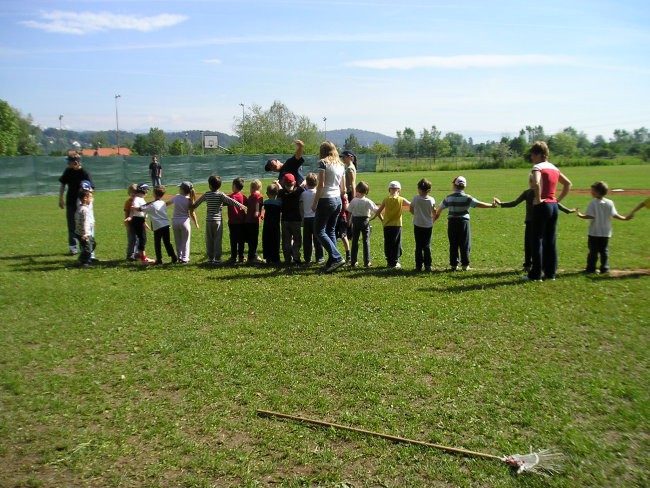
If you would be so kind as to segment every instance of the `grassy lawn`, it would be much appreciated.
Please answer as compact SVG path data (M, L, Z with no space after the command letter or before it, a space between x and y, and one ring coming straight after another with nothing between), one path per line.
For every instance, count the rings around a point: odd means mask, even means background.
M152 267L124 262L125 233L120 221L126 192L97 192L95 203L99 265L90 270L79 269L67 252L64 212L57 207L57 196L0 200L4 231L0 238L0 486L151 486L155 487L262 486L520 487L647 486L650 482L649 276L634 272L620 276L584 276L588 222L571 215L559 215L559 278L555 282L521 283L524 205L511 209L472 209L472 272L447 274L448 250L445 221L435 224L433 241L434 273L415 274L411 217L404 215L402 270L384 268L382 225L373 220L372 269L343 268L332 275L318 275L315 267L279 268L238 266L204 267L204 206L199 209L200 231L193 229L192 265ZM532 475L517 475L498 461L449 454L429 448L403 445L359 434L258 417L257 408L288 413L419 440L498 455L555 447L567 454L564 472L549 479ZM642 209L631 222L615 221L609 256L613 270L650 269L650 212ZM468 192L483 201L515 199L527 186L527 170L467 171ZM650 189L648 165L567 169L575 188L585 189L601 178L613 188ZM405 197L411 199L421 176L432 179L436 202L447 194L455 172L363 174L375 202L384 198L389 180L400 179ZM620 213L625 214L645 197L610 193ZM564 203L585 208L591 196L573 192Z

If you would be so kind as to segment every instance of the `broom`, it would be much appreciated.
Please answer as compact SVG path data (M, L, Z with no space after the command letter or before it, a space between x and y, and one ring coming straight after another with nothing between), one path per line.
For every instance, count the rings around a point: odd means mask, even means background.
M345 430L378 437L401 443L430 447L462 455L478 457L500 461L515 469L518 474L528 472L549 476L558 472L560 468L560 462L565 458L561 453L549 450L543 450L526 454L514 454L507 456L500 456L441 445L384 434L318 420L258 409L257 414L263 417L272 417L286 419L328 427L341 430Z

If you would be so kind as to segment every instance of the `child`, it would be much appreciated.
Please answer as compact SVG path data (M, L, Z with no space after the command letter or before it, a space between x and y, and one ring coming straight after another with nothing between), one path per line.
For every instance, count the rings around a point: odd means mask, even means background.
M448 208L448 225L449 255L450 271L456 271L459 263L459 250L460 252L460 261L463 271L470 270L470 260L471 234L469 209L474 207L483 208L493 208L497 206L496 200L491 204L481 202L464 192L467 183L466 178L462 176L458 176L453 180L452 185L453 193L447 196L440 205L436 213L436 220L439 218L443 210Z
M354 197L356 182L356 178L358 163L357 156L352 151L346 150L341 153L341 155L345 168L344 176L345 180L346 193L349 203Z
M591 185L591 193L594 198L588 205L585 213L577 212L579 218L591 220L588 233L588 247L589 251L585 273L595 273L599 253L600 255L600 273L607 273L609 269L608 261L609 255L608 243L612 233L611 218L625 221L631 218L623 216L618 214L614 204L611 200L604 198L608 191L608 185L604 182L600 181Z
M90 206L92 202L93 196L91 191L81 188L78 192L80 203L75 213L75 233L78 237L80 246L79 261L81 267L86 268L91 267L91 255L95 248L95 243L92 226L92 221L94 220L91 216L92 212Z
M254 179L250 184L250 195L247 200L247 210L245 222L245 231L246 241L248 245L248 264L259 264L265 262L257 255L257 251L259 236L259 228L263 207L263 198L260 192L262 182L258 179Z
M133 232L130 223L131 208L133 205L133 199L138 185L134 183L129 186L127 193L129 197L125 202L123 208L124 212L124 224L126 228L127 237L126 258L127 261L134 261L137 250L137 246L135 234Z
M90 192L92 197L88 206L89 210L89 215L88 215L92 238L95 239L95 228L94 205L94 187L93 183L89 180L81 180L79 191L84 190ZM90 262L96 262L100 261L95 257L94 249L91 253ZM77 201L77 208L81 205L81 201L79 198Z
M179 263L184 264L188 264L190 260L191 229L190 222L191 218L197 230L199 227L195 212L191 207L196 199L195 191L192 183L188 181L184 181L179 185L179 193L166 202L167 205L174 205L174 210L172 216L172 229Z
M244 246L245 240L244 229L245 213L240 211L238 207L234 206L228 206L228 221L231 252L230 263L235 264L238 259L240 263L245 263L244 252ZM235 178L232 183L232 193L227 196L243 205L246 205L246 198L242 192L244 185L244 178Z
M363 253L364 263L365 267L372 267L370 256L370 226L369 221L375 218L378 207L374 202L367 198L369 191L369 186L365 181L360 181L355 188L356 191L354 197L348 205L348 211L351 215L352 229L351 262L351 266L356 267L358 264L358 247L360 234L362 237ZM382 219L381 214L378 218Z
M200 206L205 200L207 206L205 234L206 238L206 251L208 264L221 264L223 227L222 226L222 209L223 205L236 207L241 211L245 212L246 207L240 203L232 199L222 192L218 191L222 184L222 180L220 176L211 175L208 179L210 191L203 194L190 208L194 210Z
M264 220L262 234L263 258L267 264L276 265L280 264L280 245L281 239L280 230L282 203L278 198L279 187L274 183L268 185L266 190L267 200L263 201L264 214L263 218Z
M167 209L167 204L162 199L166 192L166 188L162 184L154 187L154 194L155 200L140 207L137 209L144 212L149 216L154 234L154 246L156 258L155 264L159 265L162 264L162 257L161 242L164 244L167 254L171 259L171 263L176 263L178 259L170 240L170 224Z
M282 183L282 187L279 191L278 197L282 203L281 221L282 235L282 247L285 264L301 264L301 257L300 252L302 244L301 228L302 224L302 219L300 213L300 197L303 191L303 187L297 187L295 178L292 173L287 173L283 178Z
M431 182L427 179L423 178L417 183L418 194L414 196L409 208L409 210L413 216L413 220L415 244L415 259L416 271L422 271L423 267L428 272L432 271L432 262L430 245L432 236L433 224L436 214L435 199L429 195L432 187Z
M384 239L384 251L388 266L392 268L402 268L399 259L402 255L401 238L403 205L410 205L411 202L400 196L401 189L401 185L399 181L391 181L388 186L389 196L384 200L375 213L379 217L383 211Z
M345 252L345 263L350 262L350 246L348 238L349 222L350 219L348 209L349 202L347 194L342 194L342 206L337 221L335 231L336 238L341 240L343 244Z
M131 209L129 224L137 240L137 246L139 259L145 264L154 263L154 260L147 257L146 255L145 248L147 239L146 236L146 227L145 214L141 209L146 203L144 197L149 190L149 185L145 183L139 183L136 187Z
M535 196L534 188L534 180L532 175L530 175L529 180L530 188L523 191L521 195L515 200L503 203L497 198L495 198L495 202L502 208L508 208L516 206L523 201L526 201L525 220L524 251L525 258L523 266L525 271L530 271L532 263L532 248L533 244L532 227L533 204ZM558 209L567 214L576 212L576 209L569 209L560 203L558 201Z
M304 191L300 196L300 208L302 217L303 237L303 256L306 264L311 262L313 248L315 251L315 258L318 263L324 263L324 258L323 249L321 244L314 234L314 227L315 213L311 207L316 194L317 176L315 173L309 173L306 178L306 186Z

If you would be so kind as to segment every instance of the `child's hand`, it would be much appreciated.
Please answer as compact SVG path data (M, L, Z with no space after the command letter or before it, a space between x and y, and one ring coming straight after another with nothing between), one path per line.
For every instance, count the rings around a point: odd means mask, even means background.
M633 218L634 214L634 212L629 213L626 217L625 216L626 220L631 220Z
M502 205L501 204L501 200L496 197L493 198L493 203L498 206Z
M569 212L570 213L577 213L578 211L578 209L576 208L572 208L574 209L570 209Z

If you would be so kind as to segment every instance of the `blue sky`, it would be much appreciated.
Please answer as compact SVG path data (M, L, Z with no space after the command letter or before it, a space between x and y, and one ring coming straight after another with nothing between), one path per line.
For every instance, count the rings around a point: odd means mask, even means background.
M650 128L650 4L646 1L550 1L324 0L268 1L246 0L159 0L131 1L4 0L0 5L0 97L44 127L62 126L75 130L114 130L116 93L121 130L144 131L154 126L165 130L214 130L231 134L243 107L256 104L268 109L275 99L326 129L358 128L392 135L408 126L417 132L435 125L444 132L455 131L479 140L517 134L525 125L542 125L549 135L570 125L590 136L611 136L614 129Z

